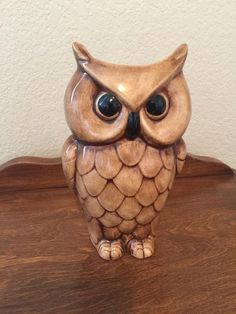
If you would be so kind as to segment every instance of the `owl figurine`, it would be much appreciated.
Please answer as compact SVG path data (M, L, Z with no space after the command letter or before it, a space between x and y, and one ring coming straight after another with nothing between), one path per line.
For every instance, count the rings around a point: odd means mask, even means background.
M182 136L188 125L191 113L190 94L182 70L187 54L187 45L183 44L168 57L160 62L142 66L117 65L101 61L93 57L82 44L74 43L73 49L77 64L77 69L70 81L65 94L65 116L72 133L63 146L62 158L63 170L69 186L78 198L86 220L91 241L100 256L106 260L114 260L120 258L126 250L133 256L140 259L150 257L154 252L154 241L160 213L165 204L176 174L182 170L186 156L186 148Z

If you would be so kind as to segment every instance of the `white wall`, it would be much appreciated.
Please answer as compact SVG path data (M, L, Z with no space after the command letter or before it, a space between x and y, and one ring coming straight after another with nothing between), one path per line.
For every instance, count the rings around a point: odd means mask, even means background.
M0 163L14 157L23 155L58 156L62 145L69 132L64 118L63 105L63 98L66 85L76 67L71 50L71 43L75 40L82 41L95 56L112 62L141 64L153 62L164 57L184 41L189 44L189 54L185 67L185 73L192 94L193 112L191 123L185 137L189 150L193 153L214 156L236 168L236 0L199 0L195 1L181 0L128 0L111 1L71 0L1 0L0 5L0 125Z

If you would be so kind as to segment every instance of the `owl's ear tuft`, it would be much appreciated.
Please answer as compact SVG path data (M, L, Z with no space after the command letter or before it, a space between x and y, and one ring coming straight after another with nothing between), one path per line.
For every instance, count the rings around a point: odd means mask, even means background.
M82 44L75 42L72 45L72 46L75 57L78 62L82 61L82 62L86 61L88 62L91 58L91 56L87 50Z
M177 65L181 67L182 65L182 68L187 57L188 52L188 48L187 44L182 44L172 53L171 58L172 62Z

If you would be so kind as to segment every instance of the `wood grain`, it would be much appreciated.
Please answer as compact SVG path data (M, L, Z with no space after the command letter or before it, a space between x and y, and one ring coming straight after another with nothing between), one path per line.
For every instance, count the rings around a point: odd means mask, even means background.
M23 157L19 157L11 160L0 166L0 191L19 190L32 190L36 188L63 187L67 186L65 178L62 169L61 158L44 158L28 156Z
M127 254L120 260L106 262L99 257L89 241L87 229L76 201L67 188L53 188L24 191L1 192L0 200L0 313L152 313L167 314L191 313L202 314L217 313L232 314L236 312L236 180L233 175L213 175L215 176L177 178L161 218L157 236L157 249L154 257L146 260L137 260ZM33 173L28 173L25 179L32 180Z

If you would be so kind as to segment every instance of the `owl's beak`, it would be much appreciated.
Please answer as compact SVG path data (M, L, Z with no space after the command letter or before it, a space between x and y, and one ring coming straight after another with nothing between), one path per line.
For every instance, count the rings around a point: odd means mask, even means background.
M126 135L127 139L132 140L134 140L138 135L140 127L140 123L139 114L138 112L130 112L128 116L128 120L126 130Z

